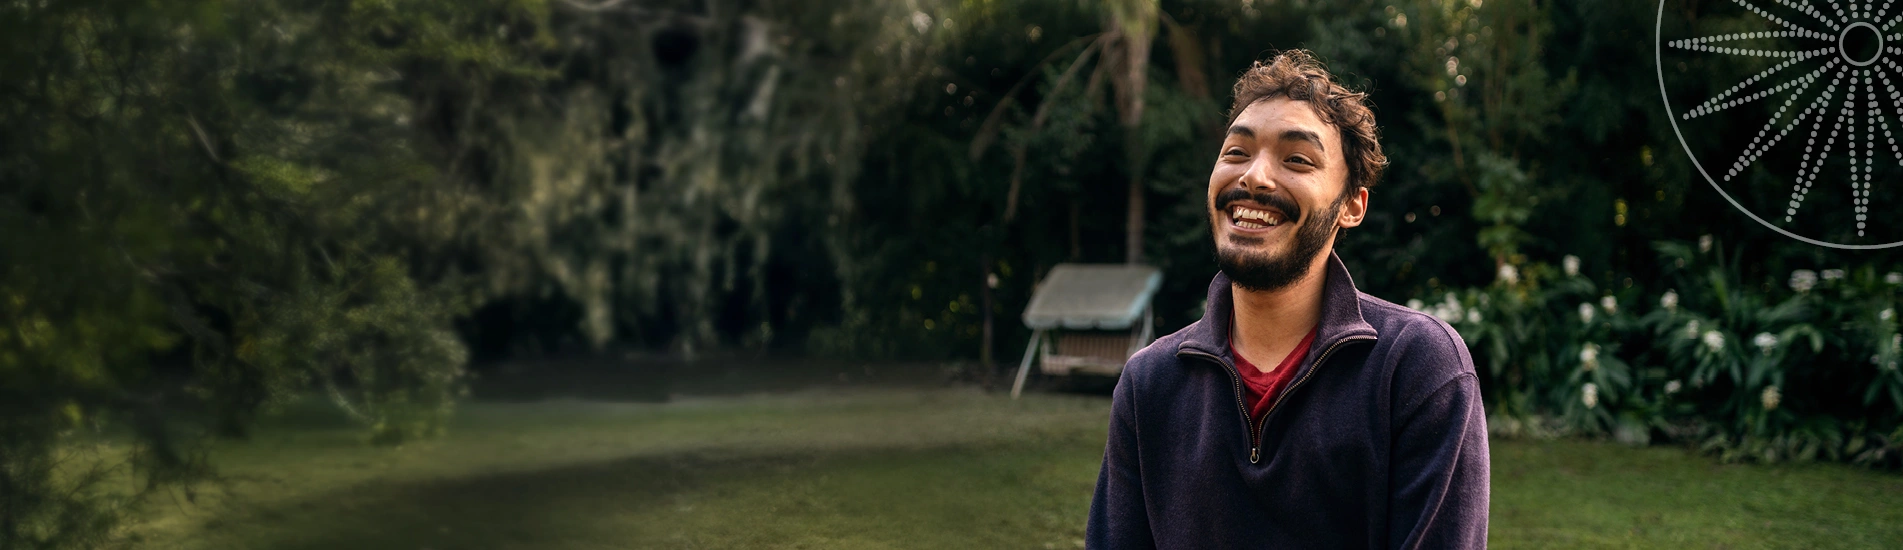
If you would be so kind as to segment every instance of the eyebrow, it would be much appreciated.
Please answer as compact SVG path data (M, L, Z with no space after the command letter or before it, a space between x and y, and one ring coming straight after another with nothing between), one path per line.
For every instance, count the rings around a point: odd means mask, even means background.
M1281 133L1280 137L1281 141L1303 141L1311 144L1324 152L1326 151L1325 145L1317 133L1305 130L1290 129ZM1256 134L1252 128L1245 126L1230 126L1227 131L1228 136L1241 136L1251 139L1256 139Z
M1326 148L1318 134L1312 131L1291 129L1283 132L1280 137L1284 141L1305 141L1310 143L1325 153Z

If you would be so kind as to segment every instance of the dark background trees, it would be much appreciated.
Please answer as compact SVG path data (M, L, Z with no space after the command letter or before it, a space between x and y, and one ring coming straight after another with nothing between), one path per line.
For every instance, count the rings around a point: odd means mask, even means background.
M53 546L91 541L128 496L101 486L127 457L147 488L206 475L192 443L206 437L242 437L255 414L300 391L328 394L378 441L399 441L436 431L474 368L535 357L634 351L698 360L710 352L966 362L963 378L989 383L1029 336L1016 320L1040 275L1059 262L1149 262L1167 273L1155 315L1164 334L1195 320L1213 264L1201 200L1234 74L1281 48L1313 48L1345 83L1370 92L1393 165L1373 193L1369 220L1338 245L1362 289L1393 301L1457 302L1496 317L1461 326L1488 372L1489 402L1506 415L1564 416L1597 431L1668 419L1661 386L1697 358L1641 335L1685 318L1638 318L1669 289L1712 309L1740 290L1811 312L1808 317L1729 321L1741 331L1858 325L1894 294L1880 280L1894 253L1841 253L1795 243L1744 220L1692 173L1655 97L1649 2L1347 2L1180 0L973 2L618 0L123 2L75 0L0 6L0 304L0 543ZM1903 377L1820 373L1817 394L1785 401L1837 422L1838 444L1894 429L1903 397L1880 401ZM1579 401L1578 343L1597 337L1635 370L1588 415L1561 405ZM1838 266L1869 272L1837 299L1786 289L1790 271ZM1887 329L1836 338L1812 362L1895 356ZM1601 334L1563 323L1576 304L1608 297L1625 304L1630 323ZM82 454L75 442L102 434L134 442L131 454ZM1687 17L1697 29L1736 28L1749 14L1716 9ZM1712 268L1731 286L1697 293L1681 259ZM1686 251L1709 235L1727 261ZM1508 332L1504 315L1546 332ZM1565 256L1577 257L1578 275L1558 275ZM1832 309L1853 295L1871 311ZM1527 280L1500 284L1503 265ZM1759 391L1741 376L1727 392Z

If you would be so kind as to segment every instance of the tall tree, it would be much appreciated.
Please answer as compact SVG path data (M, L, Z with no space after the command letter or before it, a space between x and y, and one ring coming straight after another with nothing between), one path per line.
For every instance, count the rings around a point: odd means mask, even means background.
M132 3L81 1L0 6L0 68L13 77L0 81L0 301L0 547L88 547L105 542L122 507L145 492L199 479L209 471L193 444L207 436L243 437L255 415L301 390L323 389L362 422L372 440L397 441L438 431L458 388L465 351L448 327L463 295L441 278L419 279L405 260L408 251L442 241L446 197L457 194L411 137L419 118L405 91L406 81L428 76L502 78L521 69L514 41L496 35L496 26L532 29L536 3L411 1L321 8L298 1ZM108 490L101 482L128 462L144 483L135 495ZM129 430L126 452L100 451L80 438Z

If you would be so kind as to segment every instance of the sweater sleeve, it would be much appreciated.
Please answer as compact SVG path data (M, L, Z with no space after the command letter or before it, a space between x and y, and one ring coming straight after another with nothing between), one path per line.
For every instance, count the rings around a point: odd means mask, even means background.
M1091 505L1086 537L1088 549L1120 549L1153 548L1154 544L1145 506L1138 456L1138 435L1131 377L1128 372L1119 381L1114 391L1108 438L1102 465Z
M1392 461L1390 468L1389 541L1393 548L1485 548L1489 500L1489 456L1486 424L1477 381L1473 373L1464 371L1396 416Z

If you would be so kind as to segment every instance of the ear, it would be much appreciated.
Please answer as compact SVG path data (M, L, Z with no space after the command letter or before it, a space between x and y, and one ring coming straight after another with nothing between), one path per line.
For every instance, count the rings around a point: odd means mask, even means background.
M1351 228L1359 226L1365 218L1369 195L1366 188L1356 189L1353 195L1343 202L1340 215L1337 223L1340 228Z

